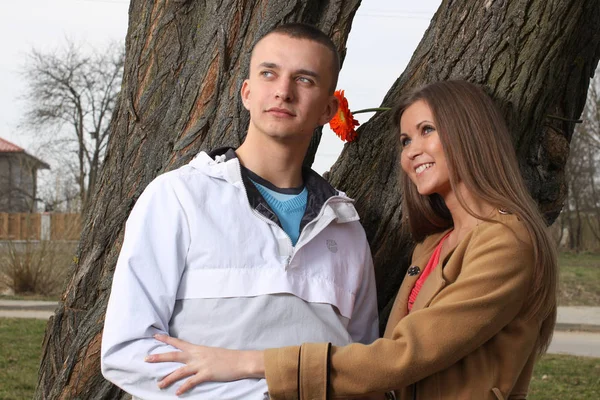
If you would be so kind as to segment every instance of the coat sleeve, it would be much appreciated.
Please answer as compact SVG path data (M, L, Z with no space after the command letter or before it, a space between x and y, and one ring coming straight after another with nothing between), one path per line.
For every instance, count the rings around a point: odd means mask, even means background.
M377 305L377 295L373 262L369 247L365 236L364 243L366 248L365 253L365 258L362 263L361 267L363 268L361 283L356 294L353 312L347 328L354 342L368 344L379 338L379 323Z
M528 292L533 264L533 250L524 227L518 221L514 224L488 223L477 227L462 260L461 272L456 281L444 288L432 301L428 307L408 315L399 321L392 331L391 338L378 339L370 345L354 344L342 347L332 347L329 354L329 394L333 397L349 397L370 393L382 392L407 386L450 366L466 356L491 338L516 317L522 308ZM308 367L314 363L305 360L322 359L324 344L320 349L300 347L298 358L293 348L272 349L265 352L265 369L271 399L297 399L299 389L279 383L309 374ZM290 362L296 356L296 362Z
M136 203L126 223L124 239L116 267L106 314L101 350L101 366L104 377L134 396L147 399L173 399L177 384L167 389L159 389L156 382L183 364L177 363L147 363L143 360L148 354L174 351L178 350L153 339L155 333L169 334L169 322L174 306L180 279L184 269L186 256L190 241L190 236L187 219L175 192L166 179L159 177L148 186Z

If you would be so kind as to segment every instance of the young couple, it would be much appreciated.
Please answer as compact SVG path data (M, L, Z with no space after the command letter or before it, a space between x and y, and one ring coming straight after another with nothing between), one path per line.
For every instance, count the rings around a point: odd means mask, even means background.
M417 244L410 267L397 296L383 338L378 338L375 284L370 250L352 201L302 164L314 129L328 122L339 107L334 96L340 61L332 41L319 30L299 23L276 27L257 42L252 52L248 77L241 88L242 102L251 114L245 142L237 149L222 149L200 154L188 165L160 176L145 189L130 215L114 277L102 342L102 371L105 377L139 399L315 399L338 398L463 399L525 399L535 360L548 346L555 321L556 255L542 219L523 182L507 127L491 99L479 87L460 80L434 83L405 95L393 113L401 153L403 217Z

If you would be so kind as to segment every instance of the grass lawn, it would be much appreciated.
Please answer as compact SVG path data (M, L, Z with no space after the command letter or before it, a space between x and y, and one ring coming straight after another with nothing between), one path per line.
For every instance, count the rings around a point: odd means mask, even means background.
M0 318L0 399L7 400L17 400L32 399L37 381L37 372L40 361L42 342L47 321L43 320Z
M579 357L562 355L552 355L548 354L543 357L535 367L533 380L530 385L530 391L529 400L550 400L554 399L567 400L595 400L600 399L600 359L596 358Z
M580 253L582 254L566 253L561 253L559 257L559 265L560 271L558 304L562 306L600 306L600 254Z

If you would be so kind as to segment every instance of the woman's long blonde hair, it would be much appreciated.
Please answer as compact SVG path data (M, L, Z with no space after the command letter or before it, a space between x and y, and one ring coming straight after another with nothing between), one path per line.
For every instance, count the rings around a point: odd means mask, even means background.
M471 193L499 209L505 209L518 216L529 231L533 246L535 261L532 286L529 295L529 316L543 321L537 347L540 354L546 350L550 342L556 319L557 261L556 248L548 234L545 223L523 180L507 126L498 108L491 99L480 87L465 81L441 81L420 88L403 97L393 114L394 124L399 127L403 112L416 101L424 100L431 109L436 127L447 161L450 184L460 203L468 212L480 219L486 219L470 210L456 188L461 181ZM420 241L430 234L442 231L452 226L453 222L449 211L439 195L421 196L405 172L401 170L403 212L405 223L416 241Z

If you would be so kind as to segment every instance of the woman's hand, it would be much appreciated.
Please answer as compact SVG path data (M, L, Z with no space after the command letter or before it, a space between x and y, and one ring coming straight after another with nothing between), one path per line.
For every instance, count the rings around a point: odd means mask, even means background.
M165 377L159 383L159 387L164 388L184 378L189 377L177 391L176 395L180 395L202 382L213 381L224 382L247 378L264 378L264 356L262 351L231 350L227 349L195 345L182 340L165 335L154 335L155 339L175 347L182 351L150 355L144 360L151 363L164 362L177 362L186 364Z

